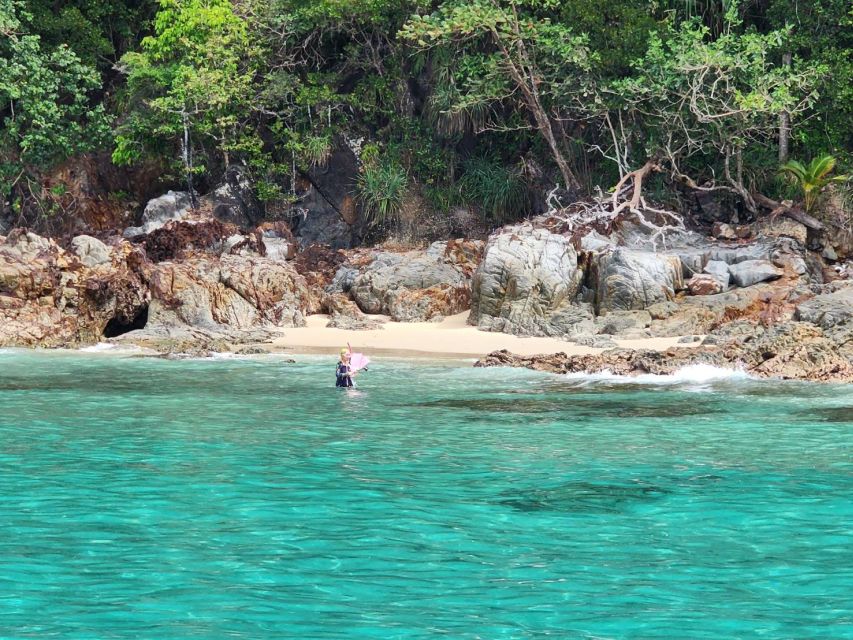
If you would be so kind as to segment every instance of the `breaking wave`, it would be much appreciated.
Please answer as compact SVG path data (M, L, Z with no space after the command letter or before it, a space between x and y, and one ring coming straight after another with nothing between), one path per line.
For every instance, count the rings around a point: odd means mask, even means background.
M718 367L707 364L695 364L683 367L670 374L642 374L634 376L617 375L608 370L595 373L582 372L565 374L566 379L592 383L596 382L634 384L673 385L684 384L691 385L725 381L749 380L753 378L741 369L733 369Z

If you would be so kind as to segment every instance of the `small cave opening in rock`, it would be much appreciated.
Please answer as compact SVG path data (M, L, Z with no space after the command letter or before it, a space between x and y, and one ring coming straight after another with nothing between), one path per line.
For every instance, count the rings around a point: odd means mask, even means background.
M144 328L148 320L148 305L144 305L130 321L119 317L115 317L110 319L103 330L103 336L106 338L113 338L122 335L131 331Z

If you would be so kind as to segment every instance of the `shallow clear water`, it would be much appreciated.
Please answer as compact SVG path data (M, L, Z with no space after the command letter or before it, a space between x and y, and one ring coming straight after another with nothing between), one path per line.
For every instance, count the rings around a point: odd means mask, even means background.
M180 361L55 353L0 352L0 638L490 638L853 638L853 387L734 380L699 384L622 384L569 379L517 370L477 370L460 364L381 360L363 376L359 391L333 389L334 358Z

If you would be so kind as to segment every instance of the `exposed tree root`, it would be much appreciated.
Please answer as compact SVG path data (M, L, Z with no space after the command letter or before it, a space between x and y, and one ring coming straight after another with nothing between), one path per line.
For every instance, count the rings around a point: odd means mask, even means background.
M660 243L665 245L667 233L685 230L683 218L678 213L649 205L642 194L643 182L649 174L661 171L661 167L655 159L651 159L638 169L627 173L618 182L611 194L607 195L599 191L598 195L590 200L574 203L567 207L561 207L556 200L556 189L550 193L547 200L549 207L547 215L557 220L562 230L578 238L593 229L608 236L622 221L630 220L648 231L650 240L655 247Z

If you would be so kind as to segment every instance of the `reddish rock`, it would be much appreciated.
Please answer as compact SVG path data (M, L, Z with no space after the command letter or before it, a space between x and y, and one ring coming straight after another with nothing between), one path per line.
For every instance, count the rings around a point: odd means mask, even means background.
M706 274L694 274L686 284L688 290L691 295L711 295L723 292L722 284L713 276Z

